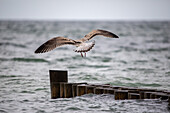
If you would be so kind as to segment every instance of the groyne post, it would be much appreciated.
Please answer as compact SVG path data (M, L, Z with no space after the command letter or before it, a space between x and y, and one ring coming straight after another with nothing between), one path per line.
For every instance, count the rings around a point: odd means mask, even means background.
M96 87L94 90L94 94L103 94L104 92L104 88L102 87Z
M86 94L86 85L84 84L80 84L82 85L77 85L77 96L80 96Z
M94 88L96 87L92 86L86 86L86 93L89 94L91 93L94 94Z
M68 98L73 97L72 91L72 87L73 83L64 83L64 98Z
M116 90L115 93L115 100L123 100L128 99L128 90Z
M68 82L68 78L67 71L59 70L49 70L50 77L50 81L51 93L51 97L52 99L59 98L61 97L59 96L63 94L60 94L60 83L63 82Z
M67 71L61 70L49 70L50 78L51 97L52 99L61 98L69 98L79 96L86 94L92 93L93 94L110 94L115 95L115 100L135 99L156 99L167 100L169 103L170 106L170 91L164 90L150 89L144 88L126 87L116 86L112 86L108 84L89 84L85 82L83 83L68 83L68 78Z

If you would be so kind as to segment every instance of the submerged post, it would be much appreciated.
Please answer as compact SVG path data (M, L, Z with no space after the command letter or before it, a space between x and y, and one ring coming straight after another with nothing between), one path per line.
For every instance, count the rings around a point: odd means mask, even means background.
M116 90L115 93L115 100L123 100L128 99L128 90Z
M53 99L61 97L60 96L60 83L63 82L68 82L68 78L67 71L61 70L49 70L50 77L50 81L51 93L51 98Z

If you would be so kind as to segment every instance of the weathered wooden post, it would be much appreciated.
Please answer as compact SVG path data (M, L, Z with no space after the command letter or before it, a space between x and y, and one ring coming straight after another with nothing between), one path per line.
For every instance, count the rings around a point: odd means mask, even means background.
M109 88L105 88L104 91L105 94L113 94L114 96L115 90L116 89Z
M72 86L72 93L73 97L76 97L77 95L77 85L87 85L87 83L85 82L81 83L74 83Z
M139 99L140 98L140 94L134 93L128 93L128 99Z
M150 95L150 99L155 99L156 92L155 92Z
M68 82L68 78L67 71L59 70L49 70L50 77L50 81L51 93L51 98L53 99L61 97L60 96L60 82Z
M169 98L168 95L167 95L163 93L156 93L155 96L155 98L160 98L162 100L167 100Z
M80 96L86 94L86 85L84 84L80 84L82 85L77 85L77 96Z
M144 92L144 99L150 99L151 95L153 92Z
M116 90L115 93L115 100L123 100L128 99L128 91L126 90Z
M138 89L140 95L140 99L149 99L151 94L152 93L145 94L147 92L153 92L151 93L155 92L157 90L153 89L147 89L143 88L145 89Z
M94 90L95 86L86 86L86 93L89 94L91 93L94 94Z
M73 84L72 87L72 93L73 97L76 97L77 95L77 84Z
M169 95L170 95L170 91L163 91L163 93L165 93Z
M103 94L104 92L104 88L102 87L97 87L94 89L94 93L97 94Z
M128 93L134 93L139 94L139 91L135 90L128 90Z
M60 98L64 98L64 83L67 83L65 82L60 82Z
M64 98L68 98L73 97L72 91L72 87L73 83L64 83Z
M140 95L140 99L144 99L144 94L145 92L144 91L140 91L139 93Z

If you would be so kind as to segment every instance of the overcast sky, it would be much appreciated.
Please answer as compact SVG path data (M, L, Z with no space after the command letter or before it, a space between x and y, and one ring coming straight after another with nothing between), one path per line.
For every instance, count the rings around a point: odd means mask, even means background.
M170 20L170 0L0 0L0 19L20 19L20 20L24 19L29 20L27 19L42 20Z

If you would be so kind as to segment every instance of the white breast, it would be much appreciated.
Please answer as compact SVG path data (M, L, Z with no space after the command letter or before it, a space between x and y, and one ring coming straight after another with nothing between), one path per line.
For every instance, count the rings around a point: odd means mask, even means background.
M92 48L95 44L95 42L89 42L87 43L82 43L73 51L78 52L87 52L92 49Z

